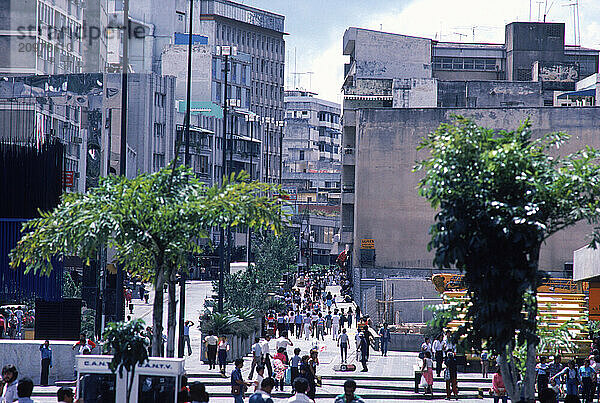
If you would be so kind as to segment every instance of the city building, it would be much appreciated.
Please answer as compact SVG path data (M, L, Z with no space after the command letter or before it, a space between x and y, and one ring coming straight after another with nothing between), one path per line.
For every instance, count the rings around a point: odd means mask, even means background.
M43 142L50 138L57 138L65 144L65 155L64 168L69 178L65 183L65 190L82 192L98 183L99 177L119 172L120 153L121 103L121 75L114 73L84 73L76 74L41 76L30 75L22 76L0 76L0 138L33 143ZM140 173L155 172L164 167L173 159L175 146L175 102L174 97L175 77L161 77L154 74L130 74L128 82L127 163L127 177L133 177Z
M106 38L104 34L108 23L108 0L98 0L91 2L64 0L47 1L41 0L0 0L0 52L3 56L0 62L0 74L6 75L41 74L63 74L87 72L105 72L106 56Z
M341 109L339 104L317 98L316 93L300 90L287 90L285 94L285 124L283 144L283 165L284 173L291 172L303 172L339 169L341 162L341 124L340 117Z
M367 280L397 276L428 277L434 272L431 253L427 252L428 230L433 220L433 211L416 191L419 176L411 172L418 155L416 148L421 138L449 119L452 113L473 116L479 124L497 128L509 128L530 115L536 133L563 130L576 136L568 150L598 143L595 137L595 109L554 108L560 105L595 105L595 99L582 97L595 95L597 78L590 77L598 72L598 50L565 45L564 24L550 23L512 23L505 26L506 40L504 44L471 43L451 43L350 27L344 35L343 52L351 60L345 65L342 143L341 245L349 252L354 284L365 283L355 289L357 301L362 301L360 293L370 287ZM543 249L540 266L557 276L565 274L564 265L572 260L572 251L581 245L586 232L578 228L554 235ZM376 298L382 296L379 286Z
M248 55L249 69L234 60L231 63L230 79L227 89L227 98L240 100L240 107L259 117L258 132L253 136L261 140L261 179L268 182L278 182L280 175L280 144L283 133L284 105L284 67L285 63L284 16L255 8L228 0L198 0L199 11L195 11L194 32L208 37L208 45L212 47L223 46L235 46L239 55ZM213 102L223 102L225 89L223 70L224 55L215 55L213 63L214 85ZM245 117L233 115L233 127L239 134L245 130ZM244 81L248 84L239 85Z

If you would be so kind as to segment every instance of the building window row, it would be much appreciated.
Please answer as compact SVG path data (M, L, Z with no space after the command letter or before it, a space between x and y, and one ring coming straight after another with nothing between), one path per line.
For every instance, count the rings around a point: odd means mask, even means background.
M224 42L230 43L234 43L238 46L250 48L255 51L268 52L278 55L278 58L283 60L284 54L284 40L270 36L247 31L238 28L225 25L217 24L216 33L217 31L217 38Z
M340 118L338 114L327 112L322 111L318 113L318 117L319 121L333 123L337 124L340 122Z
M487 71L496 71L497 69L496 58L478 58L456 57L433 57L433 68L437 70L464 70Z

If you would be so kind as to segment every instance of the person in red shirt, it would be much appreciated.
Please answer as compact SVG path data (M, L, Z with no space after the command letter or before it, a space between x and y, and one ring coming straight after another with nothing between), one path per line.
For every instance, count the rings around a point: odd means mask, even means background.
M91 339L87 339L85 333L81 333L80 336L80 340L72 346L72 350L79 346L79 354L83 354L85 348L88 347L90 351L94 349L96 345Z
M505 385L503 381L502 375L500 369L494 374L492 382L492 390L494 399L494 403L498 403L501 398L503 403L507 403L507 397Z

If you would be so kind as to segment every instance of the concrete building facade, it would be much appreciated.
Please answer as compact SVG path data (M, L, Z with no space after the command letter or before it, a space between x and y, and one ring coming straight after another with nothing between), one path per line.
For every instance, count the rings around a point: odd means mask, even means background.
M410 143L408 136L403 153L395 152L389 147L399 136L393 131L387 132L387 141L380 133L369 139L362 124L370 109L403 108L407 111L392 111L407 114L397 118L408 118L422 136L434 129L444 119L417 112L423 110L443 114L451 108L464 108L460 112L477 114L480 108L492 108L498 116L506 116L505 127L519 121L505 115L516 108L537 108L554 105L558 91L573 91L581 78L598 72L598 50L564 45L564 24L514 23L506 26L506 44L451 43L349 27L344 36L343 53L351 58L345 66L342 146L345 150L342 159L342 207L341 242L353 251L352 266L387 269L404 268L431 269L431 256L423 252L430 216L424 217L425 210L414 211L412 192L416 182L407 182L399 187L379 181L378 175L395 175L398 169L411 171L416 155L416 143ZM376 210L393 217L400 210L407 221L401 235L378 234L384 238L375 242L375 250L361 253L360 243L362 239L373 240L373 236L363 232L364 225L371 227L376 223L384 228L393 222L386 219L378 222L370 214ZM377 138L381 138L382 154L364 159L361 150ZM569 257L555 248L555 257L542 263L557 270ZM589 113L583 123L587 129L592 127L593 117ZM365 196L363 185L373 190L372 200ZM540 129L554 130L551 126L540 122ZM489 123L494 127L502 126L490 118ZM394 119L386 118L386 124L396 124ZM382 256L380 246L389 252ZM406 166L398 167L399 161L405 161ZM378 118L385 116L381 110Z
M286 91L285 104L285 125L283 141L283 166L284 172L307 172L314 170L339 169L341 162L341 109L339 104L324 100L315 97L316 94L300 90Z
M515 129L526 117L531 119L534 136L556 131L568 132L572 137L560 150L561 154L572 153L588 145L595 147L600 147L599 133L600 111L597 107L582 108L538 107L520 108L503 108L466 109L448 108L382 109L365 109L345 112L344 119L356 121L355 191L354 195L353 246L355 281L365 278L378 278L389 277L393 272L427 277L438 270L433 269L432 252L427 252L427 245L430 240L429 229L435 214L426 200L418 195L417 189L422 173L414 173L413 168L417 160L426 157L425 153L417 151L417 147L425 136L436 129L440 123L449 122L453 114L471 117L480 125L496 129ZM549 271L555 276L562 276L565 264L573 261L573 251L585 244L589 230L585 225L578 225L553 235L543 246L539 260L541 269ZM372 240L373 250L364 248L365 240Z

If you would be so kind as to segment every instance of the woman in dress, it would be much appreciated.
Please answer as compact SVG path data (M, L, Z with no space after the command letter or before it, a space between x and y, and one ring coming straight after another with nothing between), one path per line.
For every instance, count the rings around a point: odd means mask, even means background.
M275 390L279 390L283 391L285 382L285 374L287 367L287 359L284 353L285 349L280 347L274 357L273 365L274 363L275 383Z
M218 359L220 371L223 376L225 376L226 372L227 359L228 351L230 350L230 346L227 340L226 336L222 336L219 342L217 350L218 350Z
M428 385L425 388L425 393L423 394L428 394L433 395L432 389L433 383L433 361L431 358L431 353L427 350L423 359L421 371L422 370L423 377Z

